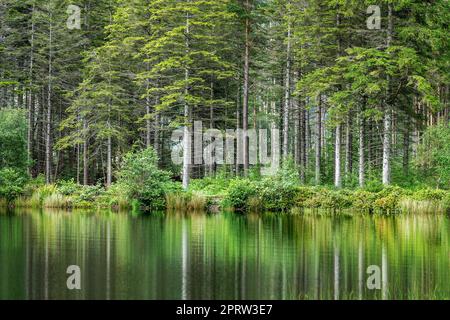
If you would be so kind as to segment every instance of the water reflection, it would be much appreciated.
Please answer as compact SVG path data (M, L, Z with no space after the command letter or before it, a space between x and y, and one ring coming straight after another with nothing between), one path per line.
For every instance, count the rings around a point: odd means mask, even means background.
M337 299L419 299L450 298L449 281L449 219L444 216L422 215L391 217L351 217L254 215L240 216L231 214L186 216L179 214L138 216L110 213L47 212L0 213L0 299ZM69 291L66 286L67 277L66 270L69 265L78 265L82 269L81 290ZM380 290L368 290L367 283L369 266L377 266L381 269Z

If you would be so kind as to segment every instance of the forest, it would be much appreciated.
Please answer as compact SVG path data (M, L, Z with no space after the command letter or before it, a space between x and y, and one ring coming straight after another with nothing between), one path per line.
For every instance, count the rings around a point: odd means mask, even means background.
M15 0L0 0L0 197L2 206L81 208L97 207L193 210L232 208L238 211L293 211L305 208L343 209L352 208L363 211L395 212L420 206L421 210L450 210L450 173L449 40L450 4L445 0ZM217 140L212 133L226 135L228 150L238 150L224 161L207 161L190 148L196 130L208 131L199 142L202 148ZM251 133L268 133L264 150L254 150ZM280 162L279 170L268 176L262 173L268 162L261 161L268 152L270 163ZM222 150L217 148L210 150L217 160ZM179 153L180 163L173 162L173 153ZM193 123L203 124L199 130Z

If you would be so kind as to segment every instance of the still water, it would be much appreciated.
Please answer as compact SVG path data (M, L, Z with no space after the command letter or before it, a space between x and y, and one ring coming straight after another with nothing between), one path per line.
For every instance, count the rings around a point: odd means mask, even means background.
M0 299L442 299L450 299L450 219L440 215L404 215L396 217L365 216L259 215L242 216L231 214L186 216L179 214L134 216L130 214L66 212L22 212L0 212ZM81 290L67 290L67 267L77 264L81 270ZM367 279L372 284L379 284L379 289L368 289Z

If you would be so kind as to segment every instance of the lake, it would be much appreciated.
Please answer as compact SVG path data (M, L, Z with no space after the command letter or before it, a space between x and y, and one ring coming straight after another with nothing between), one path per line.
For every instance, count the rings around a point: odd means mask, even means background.
M176 213L139 215L120 213L98 213L47 211L34 212L0 212L0 299L450 299L450 222L448 217L441 215L362 216L358 215L249 215L245 216L229 213L213 215L200 214L186 215ZM66 284L68 277L67 268L72 265L79 266L81 273L81 290L69 290Z

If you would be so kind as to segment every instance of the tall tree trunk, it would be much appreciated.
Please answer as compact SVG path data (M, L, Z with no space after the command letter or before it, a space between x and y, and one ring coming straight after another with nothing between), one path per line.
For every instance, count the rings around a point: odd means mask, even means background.
M320 185L321 181L321 150L322 136L321 138L322 132L322 100L320 95L319 94L318 100L319 100L317 105L316 112L316 122L317 120L316 127L316 146L315 154L316 152L315 159L315 181L316 185Z
M274 90L272 89L271 106L271 112L272 116L271 125L271 156L272 164L275 163L276 159L276 152L278 151L275 145L275 139L280 139L279 135L278 137L273 136L277 127L276 120L275 120L277 116L277 108L275 94ZM276 79L272 77L272 88L273 88L275 87L276 83Z
M404 134L403 149L403 172L405 177L407 177L409 173L409 168L410 148L410 120L408 116L406 117L408 117L406 121Z
M364 120L363 115L361 110L359 117L358 126L359 124L359 185L361 188L365 186L365 154L364 152L365 144L364 138L365 132Z
M391 181L390 173L391 169L391 157L392 123L392 110L390 98L390 78L388 75L388 91L385 103L383 134L384 132L383 143L383 160L382 177L382 181L384 185L390 185ZM389 48L392 42L393 22L392 9L392 5L390 2L388 5L388 26L387 41L387 45Z
M83 168L83 185L87 186L89 182L88 179L89 168L88 159L88 142L87 127L87 123L86 119L83 119Z
M351 177L353 170L353 134L352 129L353 123L352 119L350 115L347 115L346 134L346 153L345 174L347 178L347 179Z
M336 127L335 134L335 179L334 183L336 188L341 188L342 186L341 162L341 123L338 123ZM337 55L339 59L341 48L341 41L340 36L338 33L337 48ZM340 23L340 14L338 13L336 17L336 26L339 31ZM341 86L338 86L338 89L341 89Z
M210 86L210 108L209 112L210 112L209 118L210 116L209 123L210 121L209 125L210 129L213 129L214 125L214 107L213 103L214 95L214 83L212 78L211 77ZM215 166L214 162L209 165L209 175L212 176L214 172Z
M288 24L287 45L287 54L285 76L285 95L283 115L283 158L286 159L289 154L289 121L290 97L291 75L291 24L289 20Z
M52 80L53 46L53 28L52 21L53 17L50 11L49 24L49 52L48 81L47 104L46 142L45 160L46 166L45 174L46 176L46 182L48 185L51 181L51 130L52 108L51 98L52 94Z
M299 100L299 141L299 150L300 156L299 154L300 159L299 164L300 162L300 180L303 185L305 183L306 169L306 164L305 166L306 160L306 123L305 118L306 116L304 108L304 104L302 100Z
M241 100L240 102L241 96L241 88L240 77L238 77L237 93L236 98L236 129L240 129L241 127L240 119L241 119L240 111L241 105L240 106ZM236 145L235 169L235 175L239 177L240 171L240 160L239 162L241 151L242 153L241 147L241 143L237 142Z
M27 166L28 174L31 175L31 171L32 149L32 144L33 140L32 138L34 107L33 82L34 53L34 47L35 25L34 20L35 4L33 4L31 15L31 28L30 51L30 58L29 77L30 85L29 89L28 108L28 113L27 144L27 150L28 164Z
M183 188L186 189L189 187L190 179L189 170L190 172L191 152L191 139L190 132L188 124L190 124L190 107L187 101L187 97L189 93L188 83L190 75L189 68L186 64L185 69L185 78L184 101L184 116L186 124L184 128L183 147L183 173L182 180ZM186 55L188 55L190 50L189 35L190 37L190 20L189 13L186 14L185 39L185 47Z
M154 128L154 147L155 151L158 156L159 159L161 159L160 156L160 129L159 131L160 125L160 113L155 110ZM156 106L159 102L158 103L158 98L156 98L155 104Z
M341 126L339 123L336 127L335 136L335 179L334 183L336 188L341 188L342 186L341 165Z
M151 106L150 105L150 97L148 93L149 87L149 82L147 79L146 88L146 99L145 97L146 105L146 146L148 149L151 145L151 129L150 110Z
M107 139L107 177L106 186L109 188L111 186L112 182L112 139L110 134ZM108 127L110 127L110 123L108 120Z
M245 176L248 176L249 168L249 149L248 126L248 122L249 88L249 80L250 58L250 19L248 16L245 21L245 43L244 66L244 72L243 95L243 133L244 137L243 146L243 152L244 172ZM245 4L245 8L248 15L250 12L250 4L249 0L246 0Z

